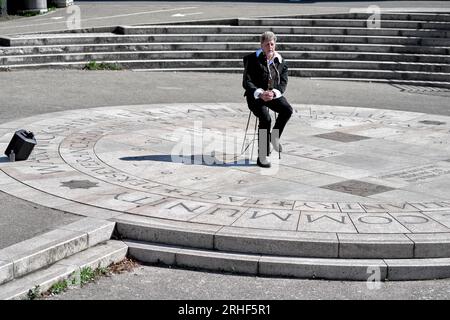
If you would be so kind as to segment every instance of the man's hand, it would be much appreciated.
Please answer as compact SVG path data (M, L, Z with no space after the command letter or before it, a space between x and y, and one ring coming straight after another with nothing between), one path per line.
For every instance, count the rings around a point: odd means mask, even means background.
M275 94L274 92L270 90L271 91L265 91L260 95L262 96L260 96L262 100L266 102L274 99L275 98Z

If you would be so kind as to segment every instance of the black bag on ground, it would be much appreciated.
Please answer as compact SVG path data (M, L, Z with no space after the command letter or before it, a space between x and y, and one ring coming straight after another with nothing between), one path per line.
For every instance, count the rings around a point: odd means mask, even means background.
M21 130L16 131L5 152L6 156L10 157L12 150L15 156L15 161L27 160L37 142L36 141L33 133L29 131L21 129Z

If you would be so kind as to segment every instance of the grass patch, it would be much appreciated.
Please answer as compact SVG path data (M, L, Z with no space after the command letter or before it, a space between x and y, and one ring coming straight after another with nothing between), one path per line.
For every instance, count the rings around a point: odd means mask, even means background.
M102 267L98 267L100 268L93 269L89 267L86 267L81 269L80 274L80 285L83 286L89 283L89 282L93 282L97 280L98 278L102 276L106 276L110 275L108 268Z
M90 62L86 64L83 68L83 70L113 70L117 71L118 70L122 70L122 68L119 64L115 63L99 63L95 61L90 61Z
M17 13L18 16L27 17L31 17L36 16L41 14L38 12L26 12L20 13L21 12Z
M85 267L71 274L67 279L61 280L55 283L45 292L41 293L40 288L38 285L28 291L27 298L29 300L33 300L43 298L60 294L74 287L83 287L89 283L96 282L100 277L109 276L113 274L120 274L126 272L130 272L140 264L126 257L125 259L108 267L100 267L93 269L90 267Z
M42 13L38 11L19 12L16 13L16 15L23 17L31 17L46 14L50 12L54 11L57 9L55 5L54 7L53 5L49 7L47 7L47 12L44 12Z
M69 284L67 280L64 280L60 281L56 282L58 283L53 284L51 288L47 291L50 295L54 295L59 294L67 290L69 286Z
M35 300L37 298L41 296L40 290L40 286L38 285L37 284L34 288L29 290L27 294L27 299L30 300Z

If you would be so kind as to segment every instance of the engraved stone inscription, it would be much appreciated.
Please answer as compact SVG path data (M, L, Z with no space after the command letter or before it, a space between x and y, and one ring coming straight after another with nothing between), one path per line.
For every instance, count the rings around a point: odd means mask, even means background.
M327 133L315 135L316 137L343 142L351 142L363 140L368 139L370 139L370 137L363 136L345 133L337 131L335 132Z
M415 182L428 181L434 178L449 174L450 173L450 169L437 166L437 165L432 164L430 165L422 166L398 171L385 175L378 177L381 179L399 179L411 183Z
M326 230L329 232L355 233L356 231L347 213L333 213L311 212L301 212L298 228L298 231L319 232Z
M442 125L446 124L445 122L432 120L423 120L418 122L424 124L429 125Z
M337 183L323 186L320 187L326 189L335 191L347 193L355 195L364 196L368 196L394 190L393 188L385 186L354 180L349 180Z
M313 159L319 159L336 156L342 155L344 153L332 150L311 146L295 144L290 142L284 142L283 145L283 152L287 153L291 155Z
M307 211L311 211L336 212L341 212L337 203L328 203L310 202L306 202L296 201L294 207L295 210Z
M277 210L250 208L245 213L245 214L234 223L233 222L233 226L241 227L256 228L287 230L296 230L300 213L296 211L288 210Z
M296 232L315 232L339 238L339 233L364 233L369 234L450 233L450 201L445 200L450 157L448 148L450 122L444 117L398 111L336 106L296 106L290 129L283 136L284 157L279 162L277 175L264 175L255 158L222 151L222 144L211 143L206 133L223 132L228 128L238 128L229 136L239 152L249 110L241 104L182 104L174 105L124 106L56 113L53 118L38 117L9 124L9 129L19 124L31 128L39 141L28 162L6 163L0 170L0 190L8 192L8 183L15 180L11 193L31 187L49 197L59 197L70 203L69 208L95 214L94 210L78 207L93 207L132 219L131 214L146 216L135 220L153 222L213 230L226 226L234 233L252 233L251 229L266 230L268 238L278 235L296 236ZM201 161L194 166L170 161L175 145L180 142L172 133L179 128L185 128L195 139L189 142L201 142L214 150L199 149L199 153L188 143L189 157L226 155L226 165L211 165ZM196 130L195 121L203 120L203 130ZM10 132L5 125L0 126L0 132ZM276 153L271 155L272 164L277 157Z
M96 182L92 182L88 180L69 180L71 181L61 182L61 184L63 187L67 187L70 189L88 189L97 187L98 183Z

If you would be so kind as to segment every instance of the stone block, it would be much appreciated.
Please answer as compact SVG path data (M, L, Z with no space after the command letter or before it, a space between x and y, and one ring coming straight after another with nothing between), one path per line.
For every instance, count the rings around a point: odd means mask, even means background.
M337 257L338 253L338 241L335 233L318 233L266 230L262 230L243 228L225 227L215 235L214 242L214 248L221 251L228 251L246 253L276 255L306 257Z
M49 4L54 5L58 8L62 8L67 7L71 5L73 5L73 0L48 0Z
M412 258L413 256L414 243L403 234L338 234L339 242L339 258L355 258L359 259L364 258L376 259L389 258Z
M105 241L110 240L114 230L115 222L103 220L92 218L85 218L65 226L60 228L66 230L86 233L88 236L88 245L89 247L97 245L97 244Z
M148 244L135 241L125 241L125 243L128 247L128 255L133 258L139 261L151 264L161 263L167 265L175 265L176 261L176 254L178 250L168 246Z
M450 258L450 233L430 233L426 234L411 234L405 235L414 242L414 258Z
M39 292L42 293L46 291L55 283L64 279L68 278L71 274L77 270L77 268L73 266L56 265L56 264L44 269L40 270L40 272L35 272L18 279L13 280L1 286L0 295L0 300L19 300L27 299L27 294L29 290L32 290L39 286Z
M124 238L136 240L177 245L181 245L200 248L213 248L213 240L214 234L212 233L200 231L193 231L187 228L172 227L173 228L156 225L143 225L131 223L125 223L118 221L117 224L117 232Z
M259 268L259 274L267 276L284 276L300 278L319 279L350 280L367 281L376 271L381 282L386 276L387 269L385 263L381 260L343 259L324 259L302 258L272 257L261 257Z
M57 264L69 266L71 265L79 267L80 269L86 267L91 267L93 270L100 267L106 267L113 263L119 262L125 258L128 250L128 246L124 242L120 241L111 240L106 242L102 243L60 261Z
M27 299L27 294L29 290L39 286L39 292L42 293L48 290L51 286L59 281L75 276L80 269L88 266L94 269L98 267L105 267L115 262L118 262L124 258L126 253L127 247L123 242L117 241L109 241L105 244L102 244L74 255L48 267L35 272L31 273L2 285L0 292L0 299Z
M9 261L0 261L0 285L13 279L14 278L14 274L13 263Z
M388 280L426 280L446 278L450 277L450 258L437 258L435 259L388 259L384 260L387 265L388 271Z
M204 250L180 250L176 255L176 264L181 267L197 268L225 272L241 273L248 274L257 275L258 271L258 262L261 256L257 255L248 255L229 253L221 253Z
M58 229L47 233L24 241L1 250L0 251L0 260L12 261L14 264L14 277L17 278L41 268L45 267L53 263L87 248L88 246L88 239L87 234L79 232Z

